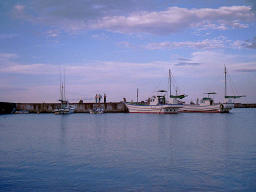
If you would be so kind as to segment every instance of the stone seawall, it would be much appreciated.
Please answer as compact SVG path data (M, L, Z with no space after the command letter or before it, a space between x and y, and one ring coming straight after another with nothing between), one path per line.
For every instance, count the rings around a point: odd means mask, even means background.
M4 102L0 102L0 114L10 114L15 112L16 108L16 104L14 103Z
M254 103L249 104L235 103L235 108L256 108L256 104Z
M114 102L112 103L103 103L99 104L93 103L69 103L74 106L75 106L76 110L74 111L77 113L89 113L89 110L94 108L95 107L100 105L100 106L104 108L105 113L122 113L127 112L127 109L124 103L120 102ZM60 107L60 103L17 103L16 106L17 111L26 111L30 113L52 113L56 108Z

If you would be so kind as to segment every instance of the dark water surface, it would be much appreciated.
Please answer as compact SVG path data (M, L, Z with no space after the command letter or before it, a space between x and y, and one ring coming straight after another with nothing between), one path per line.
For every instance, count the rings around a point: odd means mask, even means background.
M73 114L64 116L51 114L0 115L0 191L256 191L256 109L237 109L229 114L187 114L165 115L139 114L105 114L101 115L83 114Z

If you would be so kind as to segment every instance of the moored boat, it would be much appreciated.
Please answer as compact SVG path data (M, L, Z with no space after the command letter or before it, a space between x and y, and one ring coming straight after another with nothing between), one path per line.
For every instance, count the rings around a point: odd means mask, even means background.
M168 104L166 101L166 95L160 93L164 93L167 91L161 90L160 90L156 96L152 96L150 99L149 103L125 103L125 104L127 107L129 112L132 113L148 113L167 114L173 114L178 113L178 109L182 107L182 104Z
M224 99L226 100L222 103L214 103L214 99L210 96L216 94L215 92L204 93L208 95L208 96L201 99L200 103L194 104L184 104L182 108L181 107L180 112L190 112L209 113L229 113L234 107L234 103L233 99L244 97L245 96L228 96L227 93L227 70L225 65L224 76L225 74L225 94Z
M129 112L132 113L148 113L167 114L173 114L178 113L180 108L182 108L183 104L178 102L170 102L170 98L168 97L168 91L164 90L160 90L155 93L157 94L153 96L145 103L125 103L126 107L127 107ZM171 85L170 70L169 71L169 84ZM171 98L171 86L170 87L170 96Z
M75 107L69 104L68 100L66 99L65 86L65 72L64 74L64 78L63 82L61 77L60 82L60 97L59 101L61 102L59 107L55 108L53 112L56 114L67 114L74 113L75 109Z
M207 93L208 95L208 97L203 97L200 102L201 103L193 104L184 104L182 108L181 107L180 112L188 112L213 113L227 113L235 106L231 103L214 103L214 100L209 95L217 94L214 92L210 92L212 93Z

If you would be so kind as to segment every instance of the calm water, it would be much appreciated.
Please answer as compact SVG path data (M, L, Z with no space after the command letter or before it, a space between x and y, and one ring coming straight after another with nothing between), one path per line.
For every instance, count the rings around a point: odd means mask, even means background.
M51 114L0 115L0 191L256 191L256 109L236 109L230 114L187 114L165 115L137 114L105 114L101 115L77 114L62 116Z

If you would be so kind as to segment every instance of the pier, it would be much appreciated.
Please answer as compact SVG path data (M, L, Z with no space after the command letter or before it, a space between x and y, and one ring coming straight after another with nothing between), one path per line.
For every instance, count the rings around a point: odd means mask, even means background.
M92 109L97 106L100 107L104 108L104 112L107 113L123 113L127 112L127 109L124 103L122 102L110 102L108 103L69 103L72 105L76 108L75 111L75 113L89 113L89 110ZM56 108L60 107L60 103L16 103L16 110L19 111L25 111L29 113L52 113Z
M15 111L27 113L53 113L53 110L59 107L60 107L60 103L18 103L0 102L0 114L7 114L14 113ZM109 102L107 103L69 103L74 106L75 106L75 113L89 113L89 110L94 108L95 107L100 107L104 108L104 112L107 113L125 113L129 111L123 102ZM256 104L253 103L249 104L235 103L235 108L256 108Z

